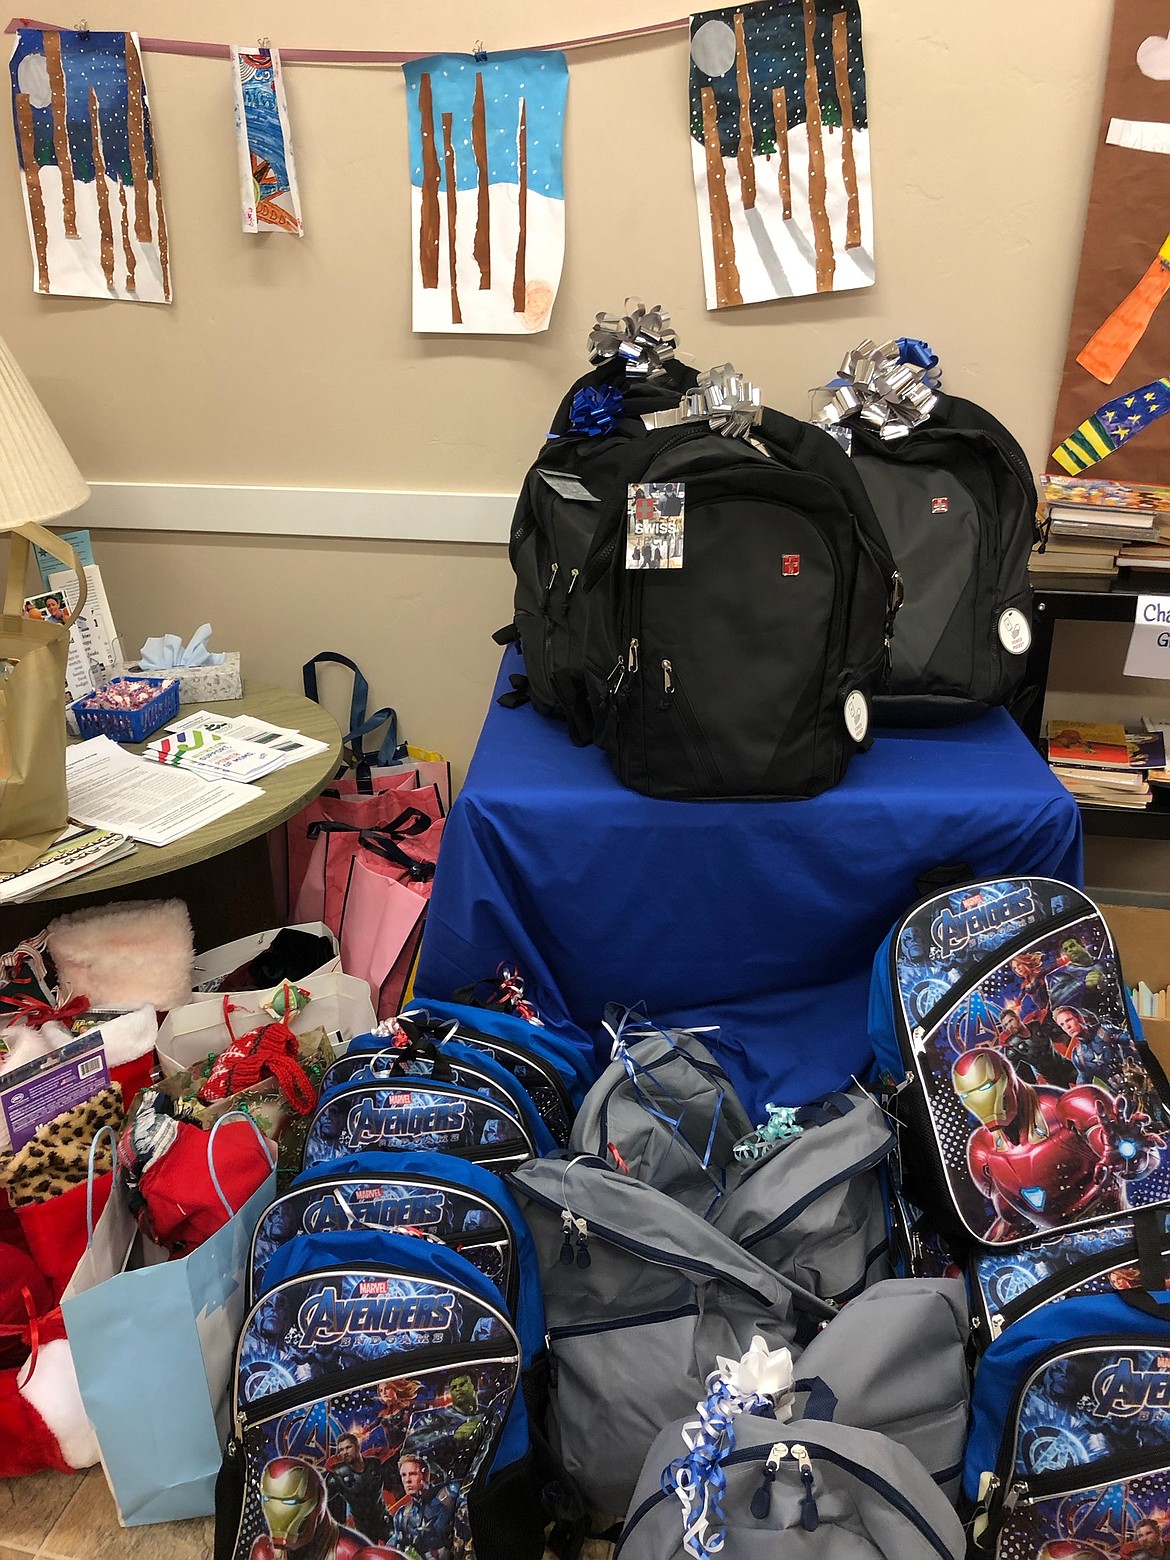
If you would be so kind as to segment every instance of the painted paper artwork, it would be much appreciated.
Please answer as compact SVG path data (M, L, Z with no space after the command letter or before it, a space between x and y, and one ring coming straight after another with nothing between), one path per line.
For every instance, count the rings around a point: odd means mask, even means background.
M566 57L555 51L498 53L481 59L463 55L438 55L405 64L412 199L413 328L417 332L528 334L547 329L560 278L564 253L563 123L568 81Z
M1170 45L1165 8L1146 0L1115 0L1097 147L1060 391L1053 425L1048 470L1075 473L1093 467L1092 475L1124 484L1162 484L1170 461L1170 316L1170 122Z
M690 122L692 155L708 308L869 286L874 280L868 116L860 13L857 0L762 0L755 3L691 16Z
M303 226L279 52L269 47L248 49L231 46L235 103L236 140L240 175L243 230L248 233L281 232L303 236Z
M168 243L159 166L137 38L133 33L20 29L10 63L14 126L34 268L33 289L46 295L91 297L160 303L172 301Z

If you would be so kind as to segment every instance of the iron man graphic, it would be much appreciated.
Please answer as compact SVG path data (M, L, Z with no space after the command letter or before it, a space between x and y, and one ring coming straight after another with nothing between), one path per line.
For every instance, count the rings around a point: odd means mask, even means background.
M1002 1053L979 1047L962 1055L952 1067L952 1081L958 1098L979 1124L970 1135L967 1153L969 1169L977 1188L991 1201L997 1217L984 1239L994 1242L1059 1228L1070 1222L1120 1211L1125 1206L1124 1183L1149 1174L1157 1165L1164 1138L1148 1130L1150 1118L1138 1112L1126 1117L1120 1102L1094 1083L1063 1090L1023 1083Z
M249 1560L407 1560L399 1549L369 1542L351 1529L340 1526L328 1511L326 1487L316 1467L300 1458L277 1458L266 1464L261 1477L261 1508L268 1532L255 1538Z

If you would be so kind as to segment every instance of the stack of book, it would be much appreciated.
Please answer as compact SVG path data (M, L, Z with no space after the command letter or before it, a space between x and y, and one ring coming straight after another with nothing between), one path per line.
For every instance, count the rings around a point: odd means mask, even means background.
M1049 719L1047 739L1049 765L1077 801L1091 805L1140 810L1149 806L1153 797L1151 778L1166 771L1166 755L1161 731L1127 730L1121 723L1091 723L1060 718Z
M1078 576L1078 584L1107 583L1123 568L1170 569L1170 487L1147 486L1059 475L1043 478L1044 513L1048 526L1048 541L1043 551L1033 551L1030 570L1036 576Z
M1139 981L1138 985L1130 990L1131 999L1140 1019L1164 1019L1170 1018L1170 992L1166 988L1156 992L1143 981Z

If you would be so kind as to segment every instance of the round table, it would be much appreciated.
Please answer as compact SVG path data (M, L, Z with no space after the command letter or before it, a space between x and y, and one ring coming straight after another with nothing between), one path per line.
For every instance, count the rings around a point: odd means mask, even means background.
M327 743L326 750L276 771L257 782L264 796L164 847L139 844L133 854L110 865L47 889L41 896L21 904L0 907L0 948L8 948L61 912L106 901L139 898L183 898L189 905L199 950L277 925L286 912L274 885L266 836L316 797L338 771L342 736L336 723L319 705L299 694L269 685L251 684L241 699L209 703L200 707L229 716L251 715ZM138 752L145 744L125 745L128 752Z

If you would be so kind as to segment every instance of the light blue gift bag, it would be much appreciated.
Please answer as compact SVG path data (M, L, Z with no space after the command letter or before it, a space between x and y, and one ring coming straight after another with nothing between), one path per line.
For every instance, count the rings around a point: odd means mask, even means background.
M99 1443L102 1463L124 1527L213 1514L215 1481L229 1434L229 1387L235 1344L242 1324L245 1272L252 1235L261 1213L274 1196L275 1170L239 1210L232 1211L211 1165L211 1179L231 1219L215 1234L185 1257L173 1258L141 1233L115 1173L115 1185L96 1227L92 1217L93 1160L100 1132L90 1150L89 1244L63 1296L62 1309L81 1396ZM217 1120L208 1135L209 1164L218 1127L241 1112L229 1112Z

